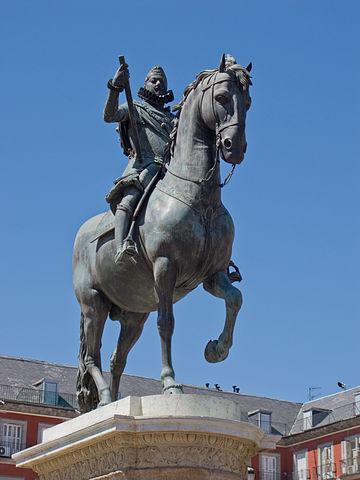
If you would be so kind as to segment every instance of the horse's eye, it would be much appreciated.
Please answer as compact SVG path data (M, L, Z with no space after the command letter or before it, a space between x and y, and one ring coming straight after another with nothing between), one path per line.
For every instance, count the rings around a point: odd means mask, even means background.
M222 104L224 104L230 101L230 95L229 95L225 93L220 93L215 96L216 101L217 101Z

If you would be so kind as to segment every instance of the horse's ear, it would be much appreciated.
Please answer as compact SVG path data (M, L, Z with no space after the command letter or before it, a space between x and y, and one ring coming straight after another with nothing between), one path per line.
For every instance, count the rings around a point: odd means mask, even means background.
M246 68L247 71L250 72L252 68L252 62L250 62Z
M221 59L219 67L219 71L220 73L225 72L225 54L223 54L221 58Z

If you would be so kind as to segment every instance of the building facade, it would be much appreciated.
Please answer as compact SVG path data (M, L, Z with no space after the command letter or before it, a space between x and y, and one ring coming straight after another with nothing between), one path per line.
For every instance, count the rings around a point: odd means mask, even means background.
M281 453L282 463L282 473L284 477L296 480L316 480L355 479L360 478L360 386L303 404L288 436L283 437L279 442L278 448Z

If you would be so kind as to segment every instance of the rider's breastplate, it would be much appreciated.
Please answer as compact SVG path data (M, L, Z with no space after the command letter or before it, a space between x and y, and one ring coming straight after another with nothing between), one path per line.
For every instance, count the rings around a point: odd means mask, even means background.
M166 147L169 141L169 136L172 129L172 114L168 112L159 112L147 104L142 103L142 104L136 102L138 135L143 163L150 162L163 163ZM130 126L129 133L130 140L132 144L132 130Z
M143 159L154 159L158 163L162 163L165 153L165 149L167 142L153 131L150 127L146 125L142 125L142 128L139 129L139 137L141 152Z

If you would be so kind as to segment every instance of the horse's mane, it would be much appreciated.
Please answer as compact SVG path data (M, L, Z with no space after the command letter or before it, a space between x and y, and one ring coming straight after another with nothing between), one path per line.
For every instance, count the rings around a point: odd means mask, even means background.
M184 89L182 100L172 108L172 112L177 112L174 121L174 127L170 135L169 151L171 156L173 155L175 146L179 120L182 108L184 105L190 93L193 91L206 79L210 80L217 73L219 73L219 68L215 69L201 71L191 83ZM245 68L238 64L233 64L225 68L225 73L228 73L238 81L244 91L248 92L249 86L252 85L251 79L249 71Z
M186 100L191 92L196 89L199 84L204 80L213 76L217 73L219 73L219 68L215 69L201 71L191 83L186 87L184 91L182 100L171 109L175 112L180 112ZM236 78L244 89L248 89L250 85L252 85L250 74L246 69L238 64L234 64L227 67L224 73L228 73Z

